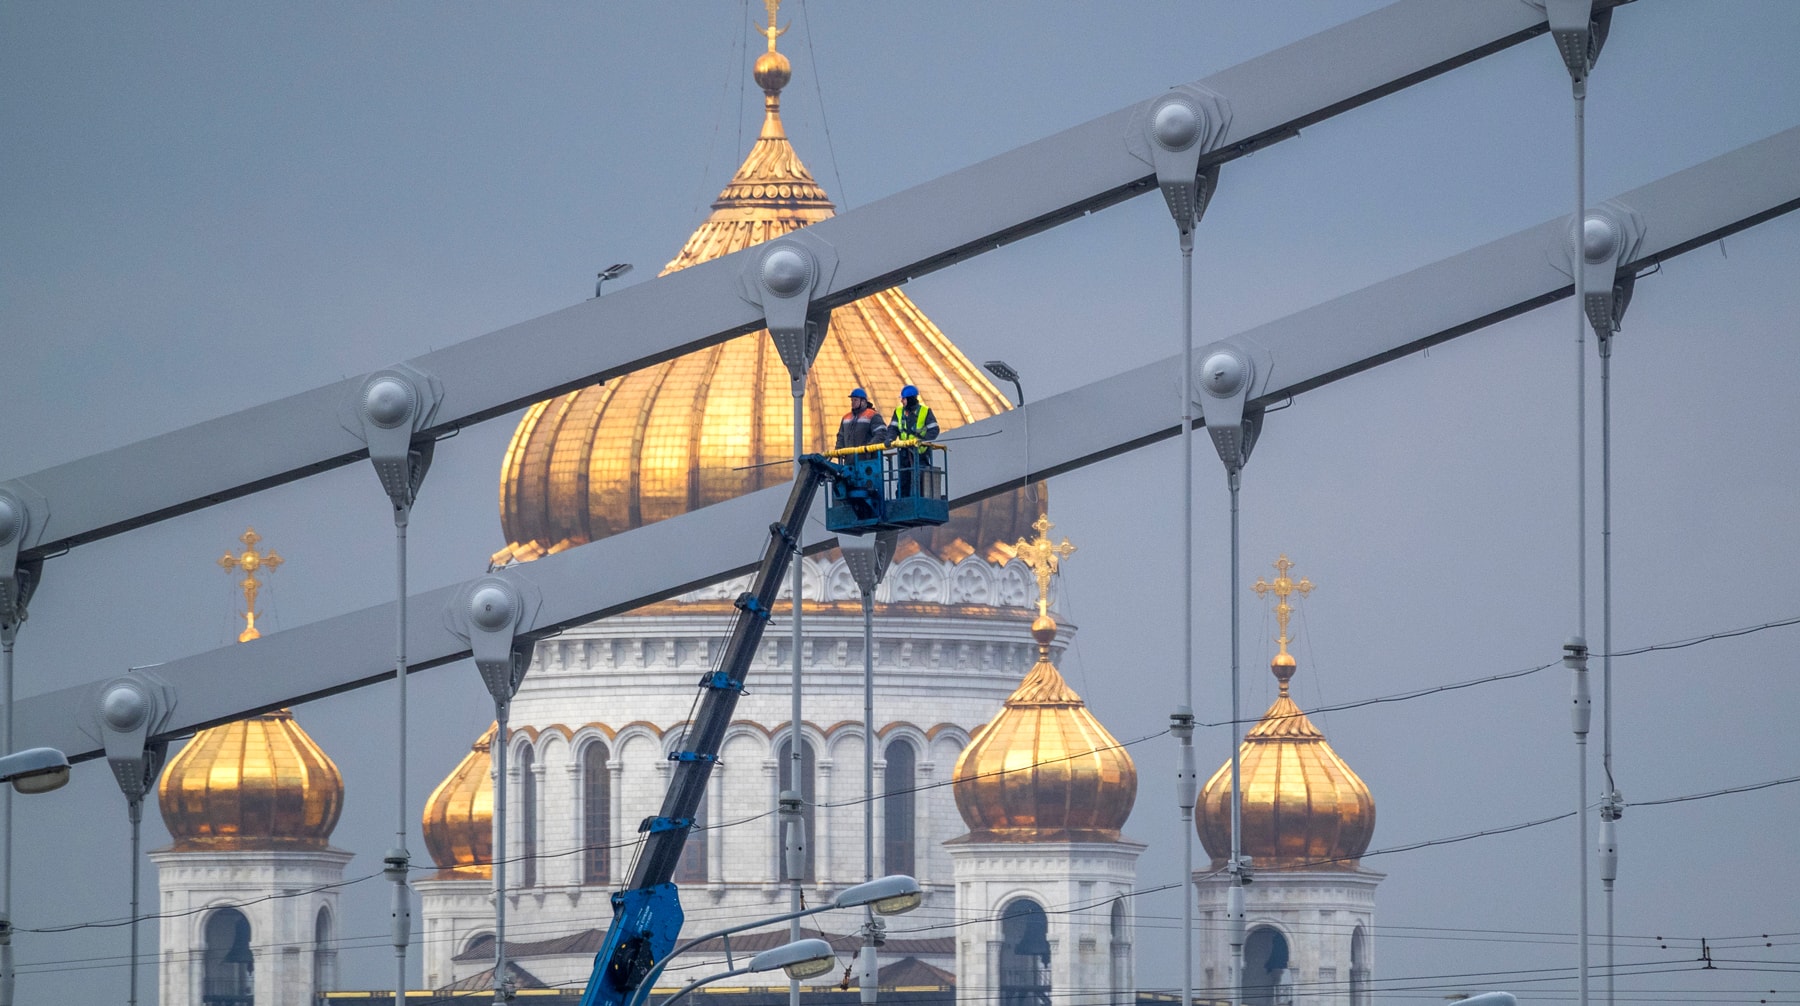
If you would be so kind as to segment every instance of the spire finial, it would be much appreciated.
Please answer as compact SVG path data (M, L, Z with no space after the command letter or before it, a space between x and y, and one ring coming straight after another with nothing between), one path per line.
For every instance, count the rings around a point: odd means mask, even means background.
M777 28L777 20L780 0L763 0L768 16L768 26L759 32L767 38L768 46L768 52L776 52L776 39L785 33L787 28Z
M1018 557L1032 569L1038 582L1039 590L1038 610L1040 617L1048 617L1048 602L1050 579L1058 570L1062 559L1077 550L1066 537L1059 545L1052 545L1047 533L1054 525L1045 513L1034 522L1033 527L1037 532L1036 538L1029 541L1021 539L1015 543L1014 548Z
M1287 598L1296 593L1304 597L1315 587L1305 576L1296 581L1289 574L1294 565L1283 553L1273 565L1279 575L1272 582L1259 578L1252 588L1260 597L1272 592L1278 598L1274 609L1278 625L1278 638L1279 652L1273 661L1283 697L1288 693L1288 679L1292 675L1295 661L1286 648L1291 640L1288 632L1290 619L1294 609Z
M228 551L218 560L218 564L229 573L240 568L244 573L244 578L238 584L244 595L246 627L239 637L240 643L260 638L260 634L255 625L257 596L262 583L255 575L258 569L273 571L286 561L274 551L259 552L255 546L263 539L251 528L247 528L246 532L237 539L245 546L241 553L235 555Z
M768 26L758 31L768 39L767 51L756 59L752 76L765 93L765 107L772 117L778 108L778 95L791 78L792 69L787 57L776 50L776 40L788 30L777 25L779 0L764 0L768 15Z

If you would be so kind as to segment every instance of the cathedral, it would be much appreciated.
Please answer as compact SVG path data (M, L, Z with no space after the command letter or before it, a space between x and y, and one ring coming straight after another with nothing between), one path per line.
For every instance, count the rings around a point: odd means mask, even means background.
M857 582L837 551L801 559L805 722L797 738L789 725L790 636L777 624L763 640L677 871L689 935L787 911L792 879L812 906L865 879L865 841L873 845L874 875L911 874L926 895L919 910L889 920L878 958L878 984L943 1002L1076 1005L1137 1003L1136 865L1145 845L1122 832L1138 795L1135 763L1056 670L1075 628L1056 614L1055 560L1045 487L1026 484L903 536L874 602L874 724L863 723L863 612ZM506 745L506 979L520 990L582 987L611 917L609 898L629 874L640 820L655 815L701 679L718 658L748 578L717 583L541 641L512 708L508 737L489 728L427 798L422 824L430 865L414 860L419 910L414 946L426 990L480 990L494 983L494 744ZM343 795L339 770L284 710L199 733L170 764L158 795L175 844L155 854L164 913L160 945L162 1006L305 1004L335 990L336 891L350 854L328 844ZM789 480L791 382L766 333L755 332L531 407L500 462L501 566L521 563ZM1255 863L1242 976L1246 1001L1271 1006L1302 993L1323 1003L1366 1006L1375 875L1358 866L1375 821L1370 794L1289 698L1284 616L1280 698L1244 742L1244 847ZM892 288L835 309L806 386L803 451L829 449L851 388L866 388L884 413L913 384L947 432L1013 406L903 292ZM761 134L699 228L664 271L681 270L829 218L835 208L784 135L779 98L791 75L769 5L768 47L753 69L766 101ZM1238 975L1222 921L1230 826L1228 766L1207 785L1195 820L1215 869L1197 871L1202 998L1227 1000ZM803 795L804 858L790 878L774 808L788 789ZM859 911L808 919L848 963L863 940ZM874 747L873 835L865 833L864 757ZM786 943L786 928L734 940L737 953ZM856 987L848 972L821 977L818 990ZM253 894L274 889L312 893L251 903ZM784 594L774 621L785 622L794 600Z

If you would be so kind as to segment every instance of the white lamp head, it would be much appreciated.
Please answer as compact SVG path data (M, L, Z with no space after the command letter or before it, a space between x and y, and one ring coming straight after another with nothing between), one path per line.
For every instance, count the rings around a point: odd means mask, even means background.
M920 886L914 877L903 875L890 875L847 888L833 900L834 908L847 908L868 905L877 915L890 916L910 912L922 903L923 898Z
M783 969L791 980L802 980L812 978L832 970L835 966L835 957L831 947L824 939L809 938L792 942L757 954L750 961L748 967L751 972L763 972L778 969Z
M69 780L70 766L63 752L55 748L42 747L25 750L0 757L0 783L11 782L18 793L33 794L51 791L63 786Z

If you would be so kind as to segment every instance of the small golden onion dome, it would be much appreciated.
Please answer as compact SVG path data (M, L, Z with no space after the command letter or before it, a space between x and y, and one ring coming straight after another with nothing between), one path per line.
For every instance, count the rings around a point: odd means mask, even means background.
M1248 734L1240 749L1240 774L1243 781L1243 849L1255 869L1356 870L1373 836L1376 808L1368 787L1329 745L1324 736L1289 697L1289 682L1296 669L1292 654L1282 653L1271 664L1280 686L1279 696ZM1197 830L1216 870L1228 865L1231 843L1231 774L1228 760L1205 785L1197 811Z
M509 545L494 557L497 562L529 560L790 480L791 470L778 462L793 455L791 380L766 331L760 330L533 406L521 420L503 460L500 484L501 523ZM890 288L833 310L825 340L808 374L802 439L806 451L831 449L852 388L866 388L885 417L893 413L901 386L915 385L945 431L1011 409L1011 404L902 291ZM769 94L761 135L703 223L663 271L665 275L773 239L834 215L834 206L789 144L779 114L779 97ZM939 557L984 553L1025 533L1044 503L1043 486L1022 487L954 512L948 525L908 533ZM779 65L785 76L786 58L770 51L756 62L759 83Z
M324 849L340 816L343 800L343 779L336 765L295 721L289 709L280 710L199 731L169 763L158 785L159 806L176 851Z
M482 734L459 764L430 794L423 813L422 828L428 852L443 876L468 877L491 877L493 786L491 768L491 748L497 729L495 724Z
M953 791L958 809L976 842L1117 841L1136 799L1137 778L1134 761L1086 707L1049 660L1049 647L1056 634L1056 621L1042 614L1031 627L1039 646L1039 659L1000 711L961 754L953 772Z

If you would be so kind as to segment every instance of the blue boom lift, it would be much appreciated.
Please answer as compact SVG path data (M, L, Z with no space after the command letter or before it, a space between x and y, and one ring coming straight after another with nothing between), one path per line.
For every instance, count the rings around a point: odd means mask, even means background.
M831 483L826 522L830 531L852 534L942 524L948 519L947 465L927 463L944 457L941 446L903 439L890 446L878 444L804 456L781 520L770 526L770 538L749 590L736 599L737 614L718 668L701 679L702 699L688 735L689 749L668 756L676 763L659 814L642 822L638 830L645 836L627 887L611 896L614 917L581 1001L582 1006L622 1006L632 998L660 960L675 948L683 919L677 888L671 880L714 764L782 580L799 548L801 529L822 481Z

